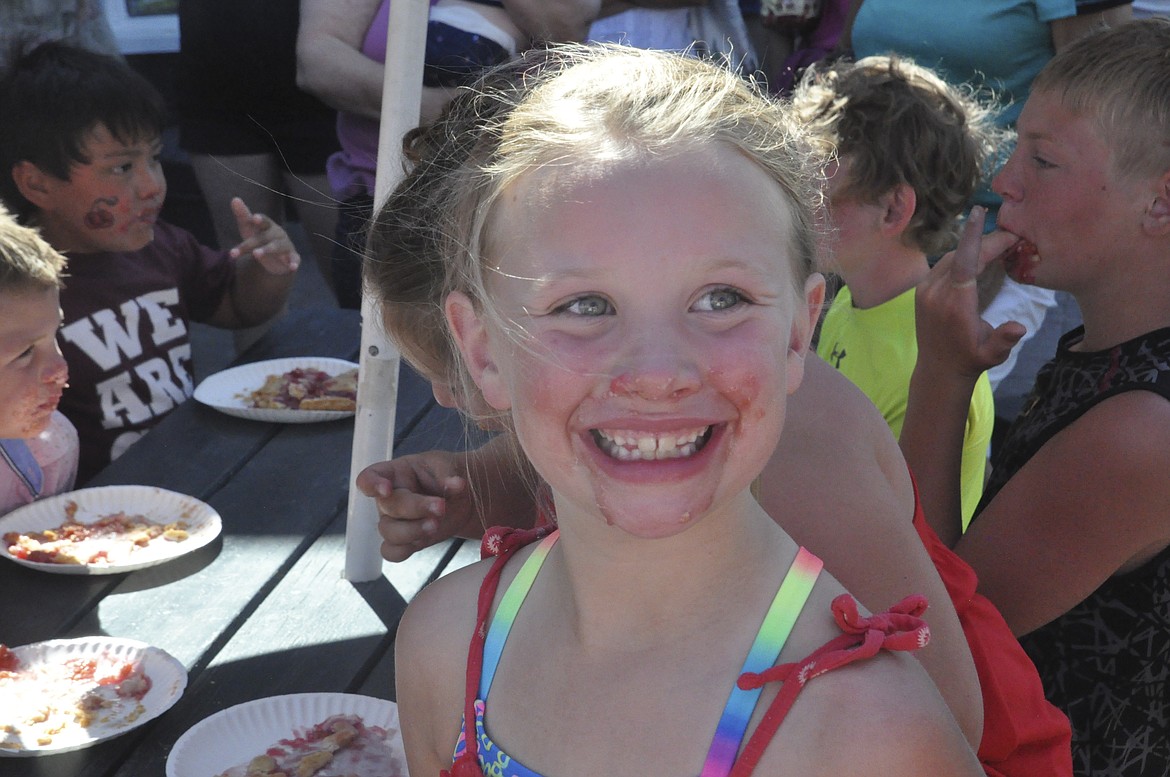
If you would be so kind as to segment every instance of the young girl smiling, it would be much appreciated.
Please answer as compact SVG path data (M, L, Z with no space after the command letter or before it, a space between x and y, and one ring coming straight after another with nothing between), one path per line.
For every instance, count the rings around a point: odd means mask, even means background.
M811 156L787 112L720 67L656 51L569 47L538 54L458 98L448 117L419 144L424 153L387 208L428 206L418 227L444 239L445 315L462 361L468 409L479 391L496 423L508 425L551 493L558 529L550 532L488 536L498 558L444 577L419 594L403 618L397 644L398 699L412 774L596 775L843 774L864 760L870 774L980 774L978 764L930 680L913 659L878 649L918 646L927 638L917 599L873 619L859 615L843 588L756 503L750 487L776 446L823 298L823 282L810 270L816 243ZM395 270L392 256L370 278Z

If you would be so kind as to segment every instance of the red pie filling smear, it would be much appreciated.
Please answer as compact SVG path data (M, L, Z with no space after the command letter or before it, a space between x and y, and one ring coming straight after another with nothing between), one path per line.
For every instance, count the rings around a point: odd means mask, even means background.
M1002 259L1008 276L1020 283L1030 284L1034 282L1034 267L1037 262L1038 250L1032 243L1024 239L1021 239L1005 252Z
M269 375L261 388L240 396L253 408L271 409L354 411L356 407L357 369L352 369L335 376L314 368L296 368L280 375Z

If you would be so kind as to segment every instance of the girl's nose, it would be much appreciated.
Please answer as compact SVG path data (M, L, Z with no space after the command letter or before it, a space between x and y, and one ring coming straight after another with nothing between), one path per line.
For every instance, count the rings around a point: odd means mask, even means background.
M610 390L615 394L653 400L676 400L696 392L701 384L701 371L682 338L659 332L645 332L629 342L615 375L610 384Z

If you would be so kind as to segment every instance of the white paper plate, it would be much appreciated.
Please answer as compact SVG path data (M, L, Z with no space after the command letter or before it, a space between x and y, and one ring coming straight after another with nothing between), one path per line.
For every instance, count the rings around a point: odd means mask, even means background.
M157 565L192 552L207 545L221 533L222 523L219 514L207 504L191 496L151 486L117 485L84 489L64 493L28 504L0 518L0 538L7 532L41 531L59 526L67 520L66 505L70 500L78 504L74 519L81 523L92 523L105 516L123 511L130 515L141 515L156 523L168 523L183 519L188 525L189 538L181 542L155 541L145 547L134 550L127 558L113 563L75 564L60 564L36 562L18 558L8 552L8 543L0 541L0 555L28 567L57 574L90 575L122 573Z
M166 763L166 777L213 777L262 753L271 745L294 735L294 730L312 727L333 714L358 714L366 725L376 725L391 731L391 747L401 755L401 774L406 775L406 763L399 730L397 708L394 702L361 695L338 693L303 693L262 698L234 706L209 716L185 732L173 745Z
M196 400L229 415L254 420L284 423L304 423L334 420L354 415L354 411L336 411L251 408L241 396L261 388L269 375L280 375L295 369L313 368L334 376L351 369L358 368L358 364L340 359L320 357L299 357L268 360L238 366L210 375L196 387L194 394Z
M98 676L114 674L119 666L128 661L139 662L152 685L141 701L128 698L100 711L95 722L86 729L72 724L53 736L50 744L37 744L34 733L29 732L29 741L22 740L18 734L0 734L0 755L20 757L35 756L77 750L117 736L153 720L171 707L183 693L187 683L187 671L178 660L161 649L133 640L104 637L89 637L76 639L53 640L11 648L21 662L21 669L39 668L51 676L54 667L64 667L69 659L96 660L99 668ZM0 687L0 729L6 724L18 724L17 711L24 706L15 696L7 696L13 690ZM95 684L73 683L62 683L60 695L51 694L64 708ZM43 704L48 690L42 687L36 690L36 698Z

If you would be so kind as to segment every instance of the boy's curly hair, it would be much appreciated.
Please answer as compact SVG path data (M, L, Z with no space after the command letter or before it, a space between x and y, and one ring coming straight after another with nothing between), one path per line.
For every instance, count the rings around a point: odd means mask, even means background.
M872 203L896 185L904 183L915 189L917 206L905 238L928 255L936 255L952 247L958 235L959 218L1010 132L996 128L991 97L951 86L927 68L892 54L808 69L792 97L793 107L813 136L825 158L848 157L851 174L841 194Z

